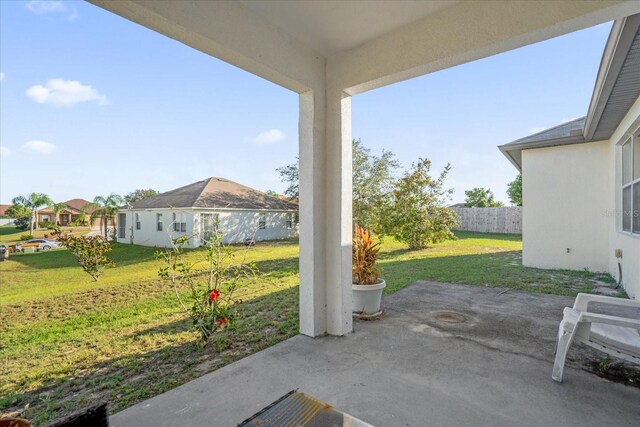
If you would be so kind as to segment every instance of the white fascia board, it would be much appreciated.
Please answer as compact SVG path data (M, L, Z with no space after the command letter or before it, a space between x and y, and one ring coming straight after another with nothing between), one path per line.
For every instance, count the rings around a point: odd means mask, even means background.
M636 1L559 1L464 1L348 51L337 53L327 58L327 78L336 80L346 93L353 95L432 72L469 62L640 12L640 3Z
M615 21L605 47L598 74L585 123L584 132L585 138L588 140L592 139L602 118L603 114L626 60L637 33L640 28L640 10L636 15L623 18Z

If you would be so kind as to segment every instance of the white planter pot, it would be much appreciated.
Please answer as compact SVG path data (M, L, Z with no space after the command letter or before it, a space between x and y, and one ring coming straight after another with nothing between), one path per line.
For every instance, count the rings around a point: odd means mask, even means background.
M379 312L380 310L381 299L383 290L386 286L386 282L380 278L379 283L371 285L360 285L352 284L352 310L354 313L369 314L374 314Z

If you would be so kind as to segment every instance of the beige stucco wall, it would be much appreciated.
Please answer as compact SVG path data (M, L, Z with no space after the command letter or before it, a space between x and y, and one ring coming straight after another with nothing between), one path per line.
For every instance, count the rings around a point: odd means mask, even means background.
M593 271L609 271L609 218L603 213L607 210L610 191L609 180L609 141L602 141L584 144L524 150L522 154L523 194L523 264L530 267L551 268L586 269Z
M618 213L622 211L621 192L621 144L625 142L631 134L640 128L640 98L638 98L612 136L608 148L610 165L608 179L613 190L608 196L608 208L607 213L609 232L609 270L614 278L619 279L617 260L614 255L615 249L621 249L624 254L621 260L623 285L629 297L636 299L640 298L640 236L621 232L621 217Z

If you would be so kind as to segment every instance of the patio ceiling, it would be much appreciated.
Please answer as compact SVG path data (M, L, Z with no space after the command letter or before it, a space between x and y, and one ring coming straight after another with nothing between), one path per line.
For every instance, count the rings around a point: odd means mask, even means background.
M300 178L300 332L314 337L323 334L343 335L352 331L351 304L351 236L352 230L351 189L351 95L460 64L640 12L638 1L605 0L593 1L499 1L420 2L400 1L316 1L312 2L266 1L217 1L89 0L94 4L300 94L299 138Z
M241 5L252 10L302 43L325 57L357 47L363 44L456 4L460 0L410 1L315 1L291 1L287 0L263 1L240 0Z

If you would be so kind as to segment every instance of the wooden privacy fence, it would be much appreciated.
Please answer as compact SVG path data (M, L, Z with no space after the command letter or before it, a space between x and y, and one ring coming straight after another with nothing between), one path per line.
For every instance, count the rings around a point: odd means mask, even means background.
M503 233L522 234L522 207L512 206L507 207L475 208L465 208L457 207L451 208L458 214L459 220L459 226L453 229L468 231L494 233Z

